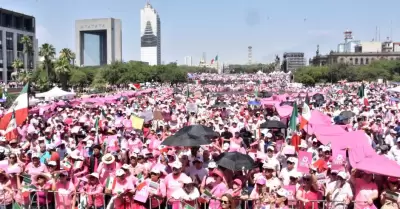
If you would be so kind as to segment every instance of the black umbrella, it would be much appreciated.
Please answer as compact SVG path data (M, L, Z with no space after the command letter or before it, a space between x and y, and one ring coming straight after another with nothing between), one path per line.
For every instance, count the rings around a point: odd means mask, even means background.
M260 93L260 97L263 98L268 98L273 96L274 95L270 92L262 91Z
M212 128L202 125L192 125L188 126L185 126L175 133L175 135L182 135L186 134L195 136L200 137L213 138L211 137L217 136L217 134Z
M322 94L316 93L318 94L314 94L312 98L316 101L324 101L324 96Z
M249 170L254 168L255 167L255 163L253 159L248 155L243 154L238 152L224 152L226 153L221 153L216 159L216 164L227 169L234 171Z
M278 129L287 128L285 124L280 121L272 120L268 120L270 121L267 121L261 124L260 127L261 128L274 129Z
M340 113L340 117L341 115L344 119L348 119L356 115L355 114L355 113L351 111L343 111Z
M192 147L196 146L207 145L211 143L211 141L209 138L202 136L198 136L192 135L188 133L183 134L177 135L177 134L167 137L161 144L161 145L172 146L179 146Z

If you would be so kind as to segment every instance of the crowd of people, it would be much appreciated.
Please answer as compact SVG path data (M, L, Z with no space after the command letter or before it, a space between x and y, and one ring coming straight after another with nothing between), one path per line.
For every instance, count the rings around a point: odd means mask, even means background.
M94 208L98 209L193 208L227 209L292 208L314 209L327 207L340 209L344 208L369 209L378 208L399 209L400 173L395 173L391 176L356 169L348 160L343 161L341 166L333 166L333 147L305 128L299 129L303 103L308 102L310 110L319 112L329 118L329 123L338 124L347 132L362 130L377 153L400 164L400 123L397 102L393 102L387 90L387 84L363 84L368 102L360 102L357 93L361 83L314 87L289 87L289 74L268 74L229 76L230 84L204 83L200 81L224 79L224 77L207 74L193 75L192 79L199 81L194 84L184 84L173 87L163 84L143 94L117 97L113 94L92 97L113 99L86 100L78 98L60 103L56 100L50 105L40 105L31 109L27 120L18 127L18 136L11 139L0 136L0 208L44 208L49 209ZM211 143L199 146L169 146L162 143L186 126L199 126L212 129L216 134L207 138ZM229 169L219 161L220 155L228 152L250 156L251 169ZM290 114L284 116L277 110L284 101L283 106L300 106L296 123L297 131L288 128ZM270 98L277 106L263 103L258 95L261 91L273 93ZM269 121L280 121L286 128L266 128L262 125ZM298 168L305 163L299 153L311 153L311 162L307 162L307 170ZM311 95L318 94L325 96L324 100L313 99ZM347 117L341 116L342 111L353 112Z

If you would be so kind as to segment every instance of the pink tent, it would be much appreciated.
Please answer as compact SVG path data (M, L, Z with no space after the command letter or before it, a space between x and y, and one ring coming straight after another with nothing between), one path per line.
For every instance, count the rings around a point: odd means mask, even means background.
M316 124L312 125L308 124L303 129L305 132L311 135L311 134L320 135L336 135L341 134L346 132L344 129L337 125L330 125Z
M277 109L278 114L280 117L281 118L285 118L290 117L291 114L293 110L293 107L288 105L282 105L284 106L276 105L275 104L276 111Z
M370 146L366 146L358 145L348 150L349 156L349 160L352 167L361 170L373 173L387 176L400 177L400 166L396 162L389 159L381 155L378 155Z
M312 110L311 113L311 117L309 123L309 124L316 125L331 125L331 118L320 111L318 110Z

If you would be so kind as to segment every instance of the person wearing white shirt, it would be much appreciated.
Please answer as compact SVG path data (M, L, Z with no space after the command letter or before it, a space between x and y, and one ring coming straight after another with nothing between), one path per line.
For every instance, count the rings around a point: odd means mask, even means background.
M275 176L279 176L280 170L280 163L276 158L276 156L274 156L274 150L275 150L273 146L268 146L267 149L267 153L265 161L267 163L270 165L274 166L274 174Z
M400 163L400 136L396 141L397 145L393 146L388 153L388 155L398 163Z
M394 137L396 136L396 131L392 129L390 129L388 136L387 134L384 140L385 144L391 147L393 147L395 145L395 141Z
M337 175L337 180L328 184L326 190L326 196L328 200L328 201L332 201L332 208L339 209L343 209L347 207L347 203L348 205L353 197L353 193L350 185L347 181L347 176L346 172L342 171L340 171Z
M183 180L184 185L183 187L176 190L172 193L171 197L177 200L191 201L195 200L200 197L200 194L197 188L195 187L193 182L191 178L189 177L184 179Z
M280 173L279 177L282 181L284 186L285 186L289 185L290 181L290 177L294 175L293 174L297 173L297 171L295 167L294 166L295 161L296 161L294 157L289 157L287 161L287 167L283 168Z
M200 184L202 180L208 173L207 168L206 170L203 166L203 160L200 158L195 158L193 161L193 165L188 169L188 173L191 178L194 179L195 183L196 183Z

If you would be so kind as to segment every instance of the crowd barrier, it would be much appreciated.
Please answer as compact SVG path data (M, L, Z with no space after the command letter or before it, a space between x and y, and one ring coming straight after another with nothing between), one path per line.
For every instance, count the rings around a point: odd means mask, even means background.
M94 195L88 195L84 192L65 193L52 191L43 191L38 190L22 193L21 197L13 197L11 204L8 202L4 202L8 200L4 193L0 195L0 209L81 209L115 209L114 202L116 198L122 198L119 200L124 201L122 196L113 196L102 193ZM123 203L125 205L124 209L146 208L159 209L220 209L218 208L214 208L207 202L195 200L191 201L178 200L171 198L165 201L165 198L160 199L156 198L148 198L147 202L143 204L139 204L143 207L134 207L133 195L129 198L129 202ZM348 202L330 201L322 200L310 201L306 203L294 200L290 201L286 204L288 209L347 209L350 204L354 204L355 201ZM238 202L237 209L267 209L271 208L268 202L260 199L254 200L235 198L234 201ZM365 201L361 203L366 205L362 208L375 208L367 205ZM72 202L75 202L75 207L72 207ZM153 204L155 200L157 203ZM93 198L90 201L89 198Z

